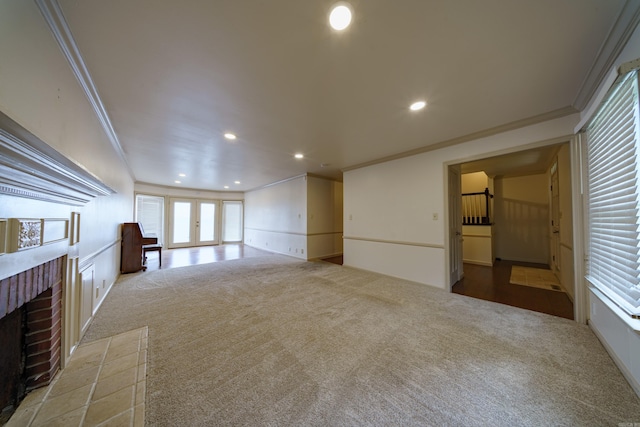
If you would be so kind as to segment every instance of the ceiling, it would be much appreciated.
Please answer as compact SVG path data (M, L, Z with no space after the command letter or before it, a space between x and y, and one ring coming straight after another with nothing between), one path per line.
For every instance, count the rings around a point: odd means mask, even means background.
M397 0L349 0L354 14L352 25L340 33L328 27L328 13L335 1L319 0L84 0L58 0L136 181L160 185L224 191L244 191L308 172L340 180L343 169L470 135L549 113L570 113L603 44L626 3L622 0ZM421 98L429 103L423 111L411 112L408 104ZM238 135L234 142L224 138L225 131ZM303 153L304 159L294 159L294 153Z
M560 148L561 144L556 144L511 153L473 161L465 163L461 165L461 173L466 174L466 173L483 172L491 178L511 177L540 174L547 172L553 163Z

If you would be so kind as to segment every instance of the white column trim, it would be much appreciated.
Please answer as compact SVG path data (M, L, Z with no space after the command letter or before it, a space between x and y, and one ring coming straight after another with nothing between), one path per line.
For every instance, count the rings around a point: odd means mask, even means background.
M107 196L116 192L95 176L86 170L46 144L3 113L0 113L0 194L7 194L12 196L23 197L66 204L74 206L80 206L99 196Z

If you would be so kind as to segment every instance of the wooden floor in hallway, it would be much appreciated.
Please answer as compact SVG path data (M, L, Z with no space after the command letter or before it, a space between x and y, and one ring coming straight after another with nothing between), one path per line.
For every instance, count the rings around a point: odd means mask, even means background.
M464 263L464 278L453 286L452 292L476 298L500 303L570 319L574 319L573 304L565 292L561 292L511 284L509 282L512 265L540 268L549 268L545 265L524 263L501 260L497 260L492 267Z

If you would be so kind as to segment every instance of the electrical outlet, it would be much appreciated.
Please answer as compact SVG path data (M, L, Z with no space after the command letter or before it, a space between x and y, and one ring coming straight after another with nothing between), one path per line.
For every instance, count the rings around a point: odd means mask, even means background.
M352 215L350 214L348 219L351 220L352 220Z
M438 220L438 213L433 213L432 215L432 219L435 221Z

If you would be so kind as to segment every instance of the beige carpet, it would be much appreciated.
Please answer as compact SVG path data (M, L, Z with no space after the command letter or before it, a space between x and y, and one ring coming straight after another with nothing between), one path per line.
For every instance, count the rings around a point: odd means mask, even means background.
M589 328L569 320L461 296L414 283L322 262L308 263L281 256L269 256L122 276L106 299L86 335L84 342L149 325L146 425L171 426L245 425L250 426L331 426L372 425L467 426L614 425L623 422L640 422L640 402Z
M557 277L555 275L551 270L545 269L527 267L517 266L512 266L510 281L511 284L527 286L556 291L564 292Z

